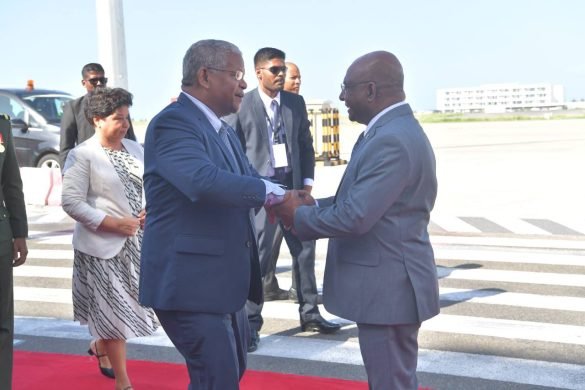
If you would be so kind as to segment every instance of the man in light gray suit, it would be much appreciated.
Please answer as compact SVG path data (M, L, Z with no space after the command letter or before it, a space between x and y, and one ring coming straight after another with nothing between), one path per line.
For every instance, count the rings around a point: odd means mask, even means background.
M426 136L404 99L402 67L397 58L389 52L379 51L361 56L348 68L340 96L347 106L350 120L368 125L354 147L352 157L334 197L318 200L318 207L302 205L315 202L308 194L288 194L286 203L271 210L302 239L330 238L324 280L324 305L329 312L357 322L360 347L366 370L370 389L417 389L416 371L418 348L417 336L421 322L439 314L439 299L437 273L427 228L437 192L437 185L434 153Z

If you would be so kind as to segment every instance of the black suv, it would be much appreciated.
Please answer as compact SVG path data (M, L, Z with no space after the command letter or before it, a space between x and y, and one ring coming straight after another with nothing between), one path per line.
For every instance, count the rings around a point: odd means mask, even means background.
M18 163L22 167L60 167L59 158L60 122L63 112L64 104L75 98L71 95L62 91L35 89L0 89L0 113L8 114L11 118L12 130Z

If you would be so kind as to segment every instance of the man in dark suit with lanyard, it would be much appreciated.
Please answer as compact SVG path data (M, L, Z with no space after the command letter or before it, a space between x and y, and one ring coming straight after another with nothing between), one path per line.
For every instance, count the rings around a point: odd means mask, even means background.
M248 158L258 173L286 186L290 189L303 189L308 191L312 189L314 174L314 151L304 99L299 95L283 91L286 69L285 62L285 53L276 48L262 48L254 55L254 64L259 87L245 94L239 112L226 119L236 130ZM297 270L298 284L297 294L302 331L336 332L341 325L325 320L320 314L317 303L318 295L314 273L315 245L305 245L293 235L285 232L284 236L293 257L293 267ZM265 300L288 299L288 292L280 289L275 277L275 268L277 257L272 253L278 253L282 238L277 232L282 226L270 222L263 209L256 216L256 232L258 241L260 262L263 278ZM259 342L259 331L263 323L261 314L262 306L248 302L246 307L251 330L251 342L249 346L249 352L256 350Z
M64 106L61 122L60 139L60 153L61 167L63 167L69 151L79 144L90 138L95 132L93 124L88 121L85 116L85 99L87 94L68 103ZM99 87L106 87L108 79L105 76L105 72L102 66L97 63L88 63L82 69L82 84L88 93ZM126 138L136 141L136 138L131 121L130 126L125 137Z
M28 234L27 216L22 188L22 182L14 148L10 124L10 119L7 115L0 113L0 389L11 390L12 383L14 319L13 286L13 268L22 265L26 260L28 252L25 238Z

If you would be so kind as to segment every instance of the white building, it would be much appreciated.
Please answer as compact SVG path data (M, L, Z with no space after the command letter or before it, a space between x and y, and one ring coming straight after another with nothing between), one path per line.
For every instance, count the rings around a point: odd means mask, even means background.
M514 83L510 84L486 84L478 87L460 88L447 88L437 90L437 110L444 113L478 112L492 113L531 110L540 110L561 109L564 104L564 89L562 85L549 83L523 84Z

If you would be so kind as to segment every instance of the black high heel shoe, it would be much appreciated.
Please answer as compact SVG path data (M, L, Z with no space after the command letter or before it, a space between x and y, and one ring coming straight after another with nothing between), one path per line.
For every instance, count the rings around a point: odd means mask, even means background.
M98 366L100 370L101 374L109 378L115 379L115 375L113 369L114 368L108 368L102 367L100 358L102 357L106 357L108 355L104 354L99 354L99 352L97 348L97 340L95 340L90 343L90 347L87 352L90 356L94 356L97 358L98 362ZM92 344L93 344L95 348L95 353L92 348L91 349Z

